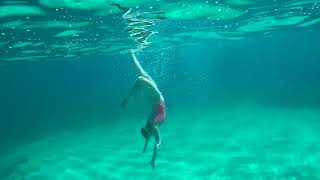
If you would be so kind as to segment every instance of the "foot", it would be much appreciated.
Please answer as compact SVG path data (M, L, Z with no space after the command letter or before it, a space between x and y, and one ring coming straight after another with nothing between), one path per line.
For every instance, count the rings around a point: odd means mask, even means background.
M132 55L133 54L138 51L134 49L130 49L129 51Z

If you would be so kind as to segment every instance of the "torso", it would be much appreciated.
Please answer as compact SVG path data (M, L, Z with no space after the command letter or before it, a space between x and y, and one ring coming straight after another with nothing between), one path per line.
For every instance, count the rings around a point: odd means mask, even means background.
M148 92L147 96L149 96L150 101L152 102L149 102L153 105L162 103L164 100L164 98L160 91L154 82L150 83L148 83L146 87L148 91L147 94Z

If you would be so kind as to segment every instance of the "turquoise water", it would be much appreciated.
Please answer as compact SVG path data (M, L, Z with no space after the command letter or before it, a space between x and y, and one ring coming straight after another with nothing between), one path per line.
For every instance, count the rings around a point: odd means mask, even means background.
M0 160L0 179L8 180L87 179L279 179L320 179L320 87L318 78L320 74L319 52L320 2L311 0L299 1L262 1L240 0L216 1L191 1L115 0L125 6L132 8L134 13L163 11L160 18L155 15L147 15L131 24L122 17L123 12L102 0L14 1L0 1ZM153 140L145 154L141 153L144 143L140 130L149 115L150 108L143 94L136 95L126 110L119 107L120 103L129 92L138 75L129 59L128 49L140 49L136 54L141 64L157 83L166 100L167 110L167 121L160 127L162 139L154 172L148 163L152 157ZM139 39L144 33L149 34L143 42Z

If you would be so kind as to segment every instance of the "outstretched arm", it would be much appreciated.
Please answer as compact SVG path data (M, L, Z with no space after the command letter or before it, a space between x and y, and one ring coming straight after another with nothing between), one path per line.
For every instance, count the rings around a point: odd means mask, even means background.
M145 142L144 147L142 153L145 153L149 140L149 138L145 139Z
M161 140L160 131L158 127L156 126L154 126L155 140L156 144L155 145L159 148L161 144Z
M151 167L152 165L153 171L155 168L155 162L157 154L157 152L161 144L160 130L159 129L157 126L154 126L154 130L155 142L153 154L152 159L150 163Z

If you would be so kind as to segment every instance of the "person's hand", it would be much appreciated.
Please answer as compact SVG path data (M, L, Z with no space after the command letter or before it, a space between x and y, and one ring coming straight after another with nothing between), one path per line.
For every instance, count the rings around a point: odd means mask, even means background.
M149 161L151 162L149 163L151 166L154 172L155 166L155 161L151 160L153 161Z

